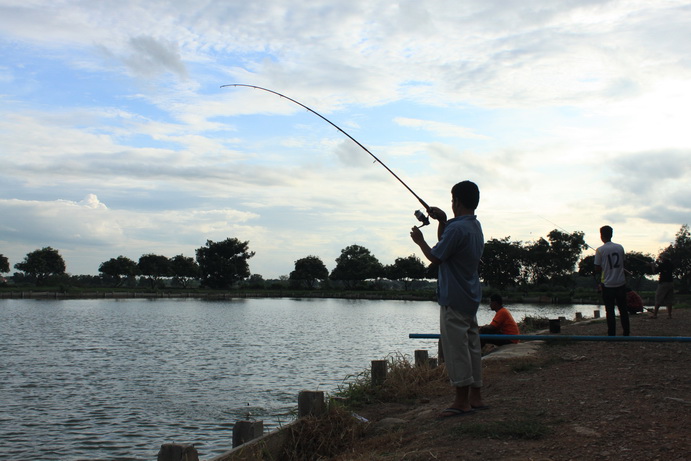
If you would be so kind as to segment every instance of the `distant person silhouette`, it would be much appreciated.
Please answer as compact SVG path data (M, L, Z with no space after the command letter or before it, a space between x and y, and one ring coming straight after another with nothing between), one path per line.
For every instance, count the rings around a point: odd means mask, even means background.
M630 328L629 317L626 299L626 281L624 269L625 253L622 245L612 242L613 230L611 226L602 226L600 230L601 239L604 244L596 250L594 262L596 272L603 274L602 281L603 285L602 290L603 301L605 306L608 331L609 336L616 336L616 318L614 309L615 303L618 309L624 336L630 336Z
M654 273L659 273L659 281L655 296L655 301L654 310L651 318L656 319L661 305L665 305L667 309L668 318L672 318L672 309L674 301L674 267L671 256L667 250L660 255L657 264L653 265Z

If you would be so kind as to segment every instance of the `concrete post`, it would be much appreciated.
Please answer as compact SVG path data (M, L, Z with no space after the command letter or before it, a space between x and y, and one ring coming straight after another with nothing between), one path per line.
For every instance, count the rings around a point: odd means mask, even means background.
M233 428L233 437L232 444L233 448L259 437L263 435L263 421L249 421L243 420L236 422Z
M163 444L158 452L157 461L199 461L197 450L190 444L175 444L172 443L168 444Z
M415 365L419 367L422 366L429 366L429 362L428 351L426 350L415 350L414 353L415 361Z
M309 415L313 415L318 416L326 413L326 405L324 399L324 391L301 391L298 396L298 417L303 417Z
M549 322L549 329L550 333L554 334L555 333L560 333L560 320L558 319L550 319Z
M386 360L373 360L371 363L371 367L372 385L376 387L381 386L384 382L386 378L387 374L387 365L388 365Z

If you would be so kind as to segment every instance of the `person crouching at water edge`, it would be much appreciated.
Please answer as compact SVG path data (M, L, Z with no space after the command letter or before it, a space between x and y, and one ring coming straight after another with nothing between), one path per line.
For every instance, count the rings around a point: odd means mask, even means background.
M497 294L493 294L490 298L490 307L495 313L494 317L489 325L480 326L480 334L520 335L519 328L512 315L507 308L503 306L503 300L501 296ZM506 339L481 339L481 344L483 348L487 344L491 344L496 346L500 346L519 342L518 340Z
M476 316L482 293L478 269L484 246L484 238L481 226L475 215L479 200L479 189L475 183L463 180L451 189L453 218L447 221L445 212L433 206L428 211L430 217L438 221L437 237L438 241L432 248L428 245L420 229L414 226L410 233L412 239L420 248L428 260L438 266L438 302L440 306L440 327L442 351L450 381L455 390L455 401L439 414L439 419L472 414L475 410L487 408L483 402L481 393L482 383L482 359L478 325Z
M626 286L626 296L627 308L630 315L634 315L640 313L644 311L644 304L643 300L639 294L630 288Z

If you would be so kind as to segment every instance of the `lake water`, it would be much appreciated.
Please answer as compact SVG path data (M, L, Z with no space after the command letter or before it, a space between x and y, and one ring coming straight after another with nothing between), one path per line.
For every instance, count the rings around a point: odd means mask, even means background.
M399 354L411 357L416 349L427 349L436 357L436 340L408 339L408 333L438 333L438 306L435 302L325 299L239 299L219 301L192 299L164 299L24 300L0 299L0 458L41 460L154 459L162 443L195 443L201 459L208 459L231 449L233 423L250 415L264 422L265 430L292 421L300 390L320 390L333 394L346 379L369 368L371 361ZM554 318L562 316L572 319L577 311L591 317L594 306L565 305L553 306L523 304L509 307L518 322L526 315ZM485 304L477 315L480 324L489 323L493 314Z

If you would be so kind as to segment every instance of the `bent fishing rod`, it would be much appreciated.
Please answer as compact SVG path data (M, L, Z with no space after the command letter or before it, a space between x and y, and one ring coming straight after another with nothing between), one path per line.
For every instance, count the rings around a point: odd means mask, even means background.
M375 161L381 165L392 175L416 198L429 214L430 210L430 206L421 198L397 175L375 155L363 145L344 130L322 115L304 104L298 101L273 90L253 85L236 83L223 85L220 88L231 87L244 87L256 89L268 92L288 100L300 106L324 120L350 139L371 156ZM424 215L420 210L416 210L414 214L418 220L423 223L418 227L422 227L430 224L429 217Z

